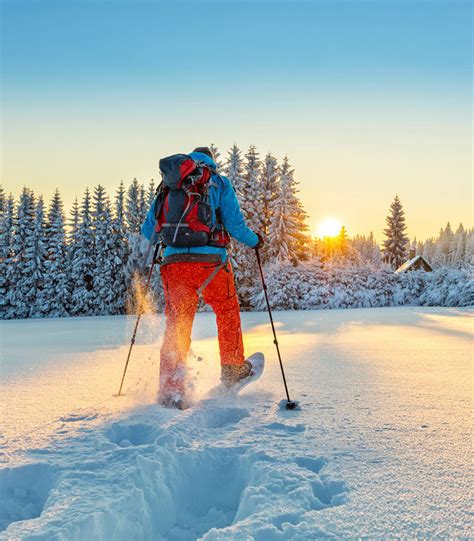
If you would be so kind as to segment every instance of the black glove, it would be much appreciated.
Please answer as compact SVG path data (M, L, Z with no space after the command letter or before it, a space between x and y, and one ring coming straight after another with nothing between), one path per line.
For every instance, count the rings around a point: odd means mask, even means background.
M256 233L256 234L258 238L258 242L254 247L254 249L258 249L262 248L265 242L263 237L260 233Z

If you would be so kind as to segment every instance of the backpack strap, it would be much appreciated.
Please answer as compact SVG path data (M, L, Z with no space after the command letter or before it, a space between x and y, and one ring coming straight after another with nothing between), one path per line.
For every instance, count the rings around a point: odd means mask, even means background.
M226 261L215 266L214 270L211 273L201 285L196 292L198 296L201 296L204 290L211 282L216 276L220 270L226 267L227 263Z

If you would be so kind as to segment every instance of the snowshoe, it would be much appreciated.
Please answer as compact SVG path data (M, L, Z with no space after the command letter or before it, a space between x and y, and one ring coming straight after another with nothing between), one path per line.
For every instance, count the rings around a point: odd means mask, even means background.
M221 382L225 387L230 388L236 384L240 381L245 379L252 375L252 364L246 359L243 364L238 366L234 365L225 365L221 367Z
M173 394L175 393L169 394L164 394L160 395L158 399L158 403L162 406L167 408L174 409L184 410L190 408L190 403L183 397L179 395Z
M222 374L221 379L222 383L209 391L209 397L216 397L228 394L232 394L236 395L244 388L259 379L263 373L265 361L262 353L255 353L248 357L247 359L241 367L232 367L239 369L234 373L232 373L230 378L226 377L229 370L222 370Z

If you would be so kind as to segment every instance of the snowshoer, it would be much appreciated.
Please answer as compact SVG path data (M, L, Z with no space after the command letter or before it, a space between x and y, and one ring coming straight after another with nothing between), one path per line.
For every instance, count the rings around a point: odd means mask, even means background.
M241 380L251 375L251 364L245 360L240 317L240 310L232 271L227 252L229 235L251 248L260 247L263 243L262 237L250 229L246 224L234 190L228 178L217 173L212 153L208 147L198 147L188 155L180 154L162 159L160 165L163 181L142 227L142 233L151 242L155 242L157 233L165 247L160 267L165 299L166 328L160 355L160 381L159 400L162 405L173 407L186 407L185 366L190 347L192 326L200 294L216 315L221 367L221 380L224 385L231 387Z

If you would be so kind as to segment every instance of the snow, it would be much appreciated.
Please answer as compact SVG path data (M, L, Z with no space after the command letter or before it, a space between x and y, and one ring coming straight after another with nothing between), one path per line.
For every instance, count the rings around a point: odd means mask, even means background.
M1 322L2 350L1 378L2 408L2 433L0 437L0 539L62 540L203 539L304 540L326 538L468 538L470 534L470 476L472 310L463 308L396 307L392 308L275 312L275 320L292 399L300 400L301 410L287 411L278 407L284 393L266 313L243 313L246 352L262 351L266 357L265 374L235 398L207 399L206 394L218 381L216 330L212 314L197 314L190 371L195 388L194 407L186 411L168 410L155 405L159 344L163 328L162 316L145 316L126 378L126 397L116 397L134 319L121 316L14 321Z

